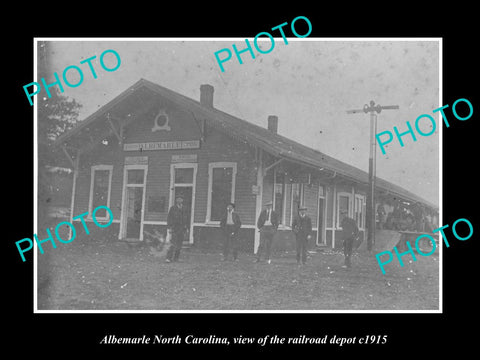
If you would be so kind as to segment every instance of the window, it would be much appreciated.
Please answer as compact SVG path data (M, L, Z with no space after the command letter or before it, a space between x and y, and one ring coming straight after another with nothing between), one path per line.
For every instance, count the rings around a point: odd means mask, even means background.
M207 209L207 221L220 221L224 214L227 206L229 202L234 202L234 198L236 170L236 163L225 163L209 163L209 185Z
M214 168L212 173L211 210L211 215L210 219L215 221L219 221L222 217L228 204L231 200L232 190L233 173L233 169L229 167L225 167L223 168Z
M144 182L144 170L142 169L129 169L127 173L127 184L143 184Z
M355 194L355 201L354 206L355 220L359 229L364 229L365 227L365 213L366 203L365 196L363 195Z
M340 192L338 193L337 194L337 205L336 209L337 215L337 228L341 228L341 224L344 217L348 216L352 216L351 213L351 204L352 194L350 193Z
M92 212L99 206L105 206L110 207L110 193L112 173L113 165L96 165L91 167L91 181L89 201L89 217L92 217ZM96 212L96 218L106 220L108 219L108 214L105 209L101 209Z
M290 225L292 225L293 221L298 213L298 208L303 205L304 205L304 184L297 183L293 183L292 185L291 200L291 214Z
M325 190L323 185L319 185L319 191L318 196L323 197L325 196Z
M274 173L274 184L273 191L274 189L273 200L273 206L274 210L279 216L279 223L282 224L284 217L284 208L285 186L285 174L281 172L277 172L275 168Z
M175 184L192 184L193 182L193 177L194 169L192 168L176 168L175 171Z

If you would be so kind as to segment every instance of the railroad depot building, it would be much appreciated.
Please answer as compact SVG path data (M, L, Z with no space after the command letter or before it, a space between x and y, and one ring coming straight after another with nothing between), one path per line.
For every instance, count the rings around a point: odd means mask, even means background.
M88 212L85 222L92 221L91 211L102 204L113 210L113 223L99 233L117 240L144 241L152 234L166 234L167 213L176 196L181 195L190 217L190 232L186 244L203 249L217 248L222 236L219 223L228 202L234 202L242 223L240 235L243 249L249 252L255 252L259 241L256 222L264 203L271 200L274 208L280 215L280 223L276 247L293 249L294 237L290 227L299 205L305 205L312 220L315 245L339 249L342 245L339 236L342 209L346 211L357 223L364 238L366 234L366 196L368 189L368 173L334 158L277 134L278 118L269 115L264 128L216 109L213 105L213 86L201 84L199 102L144 79L140 80L56 140L56 145L63 150L74 171L70 211L70 221L77 215ZM414 194L390 182L376 178L376 199L391 209L396 202L416 206L433 217L437 217L437 207ZM98 211L95 218L107 220L107 212Z

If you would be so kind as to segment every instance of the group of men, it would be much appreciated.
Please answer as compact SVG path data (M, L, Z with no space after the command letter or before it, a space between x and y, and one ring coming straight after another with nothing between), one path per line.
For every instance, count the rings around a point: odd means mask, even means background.
M167 227L168 231L171 235L171 246L167 253L166 262L178 261L183 242L189 229L189 220L186 216L186 212L183 207L183 197L177 197L175 201L175 205L170 208L167 218ZM273 210L273 202L267 202L260 214L257 221L257 227L260 234L260 241L256 256L255 262L260 262L262 255L269 265L271 262L271 252L272 246L279 224L279 218L277 212ZM224 233L223 250L223 260L227 261L231 251L234 261L238 260L238 254L240 246L239 233L242 224L239 216L235 211L235 204L229 203L226 208L225 214L220 222L220 226ZM305 206L298 207L298 214L292 222L292 230L295 234L296 238L296 259L298 265L305 265L307 260L307 252L308 242L312 237L312 223ZM345 260L343 267L351 268L351 257L353 249L353 244L359 235L359 230L354 220L348 217L346 213L341 213L343 218L341 224L344 243L343 244Z

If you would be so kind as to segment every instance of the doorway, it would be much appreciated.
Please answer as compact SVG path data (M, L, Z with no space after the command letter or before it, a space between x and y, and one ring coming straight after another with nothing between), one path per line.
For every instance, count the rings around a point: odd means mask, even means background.
M142 218L142 210L143 188L139 187L127 187L126 212L127 212L126 227L126 238L131 239L140 239L141 226Z
M193 231L194 213L195 191L196 182L197 164L195 163L176 163L171 165L170 207L175 204L175 198L179 196L183 197L183 207L186 214L186 218L189 222L188 226L189 232L185 242L192 244L193 242Z
M143 240L143 221L145 198L145 190L147 169L147 165L125 165L124 174L124 183L121 228L121 238L132 240Z
M325 203L326 205L325 199L323 196L319 196L318 199L317 210L318 208L317 215L317 235L316 244L320 246L326 245L325 219Z

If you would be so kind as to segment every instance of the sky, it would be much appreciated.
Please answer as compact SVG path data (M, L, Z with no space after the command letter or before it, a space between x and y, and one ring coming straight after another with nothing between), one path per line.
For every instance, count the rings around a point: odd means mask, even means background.
M250 40L255 56L253 60L249 52L241 53L243 64L238 63L232 48L234 43L240 51L246 47L245 38L199 39L160 39L144 41L137 39L56 39L48 42L47 55L50 74L57 72L60 78L66 66L75 65L83 69L84 79L78 87L72 88L64 85L64 94L83 104L79 117L83 119L118 95L141 78L151 81L199 101L201 83L214 85L214 107L255 124L266 127L268 115L278 115L278 133L368 172L370 133L370 118L368 114L347 114L346 110L361 109L372 100L381 105L399 105L399 110L384 110L377 116L377 133L387 130L393 132L393 125L401 132L407 130L406 120L414 127L415 121L421 114L430 114L436 121L436 131L430 136L423 137L417 134L415 143L409 134L402 138L406 146L401 147L396 137L388 146L384 156L376 146L376 176L402 186L434 204L439 205L439 159L440 114L431 112L442 105L439 101L440 82L439 43L438 39L362 39L288 38L288 44L281 38L276 38L272 51L261 55ZM99 59L104 50L114 49L121 57L121 65L116 71L108 72L100 68ZM221 72L213 53L228 47L232 52L232 58L223 64L225 71ZM92 63L98 76L95 80L86 63L79 62L96 55ZM113 67L117 62L111 53L104 56L106 66ZM271 47L270 39L266 38L257 42L264 52ZM424 119L418 124L423 133L428 133L432 125ZM76 71L68 71L68 81L77 83Z

